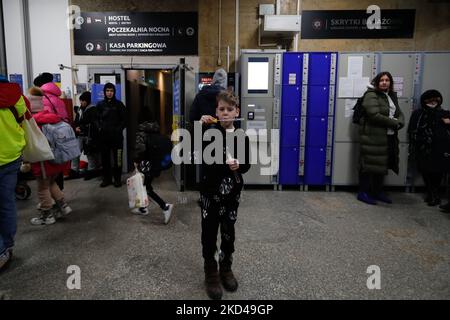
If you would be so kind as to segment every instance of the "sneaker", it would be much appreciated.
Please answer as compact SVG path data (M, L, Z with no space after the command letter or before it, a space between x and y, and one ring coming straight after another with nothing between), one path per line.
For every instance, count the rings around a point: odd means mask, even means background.
M375 200L366 193L364 192L359 192L357 198L358 200L371 205L375 205L378 203Z
M375 197L375 199L388 204L392 204L394 202L383 193L381 193Z
M11 258L11 254L9 250L5 250L5 252L0 255L0 271L4 270L7 266L8 262L10 262Z
M114 187L119 188L122 186L122 182L120 181L115 181L114 183Z
M148 215L149 212L147 208L146 207L142 207L140 208L135 208L131 210L132 213L140 215Z
M42 210L37 217L31 219L30 221L32 225L47 225L54 224L56 221L55 217L53 213L53 209L49 209L51 210Z
M60 201L56 201L52 208L54 213L55 218L58 219L66 216L70 213L72 212L72 208L63 200L58 200Z
M167 224L168 224L170 220L172 215L173 205L174 204L166 204L166 210L163 210L164 218L164 223Z

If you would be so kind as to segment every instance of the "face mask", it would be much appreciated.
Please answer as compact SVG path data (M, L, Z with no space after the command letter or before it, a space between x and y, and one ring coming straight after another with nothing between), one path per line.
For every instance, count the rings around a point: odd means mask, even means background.
M431 103L425 105L431 108L434 108L439 104L435 102Z

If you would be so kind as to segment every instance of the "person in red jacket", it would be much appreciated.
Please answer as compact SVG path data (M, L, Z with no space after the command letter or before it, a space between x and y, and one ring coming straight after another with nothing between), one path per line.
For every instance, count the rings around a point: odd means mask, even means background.
M51 161L42 161L44 162L32 163L32 174L36 177L38 186L38 196L40 203L39 213L36 217L31 219L31 224L36 225L47 225L55 223L57 218L68 215L72 210L65 201L63 193L54 179L70 166L70 162L59 164L52 163ZM40 127L46 124L55 124L62 121L61 117L44 109L44 110L32 116Z

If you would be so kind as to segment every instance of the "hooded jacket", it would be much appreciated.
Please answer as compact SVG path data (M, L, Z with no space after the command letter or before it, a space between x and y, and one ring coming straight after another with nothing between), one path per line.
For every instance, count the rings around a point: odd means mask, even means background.
M44 110L56 114L64 121L69 123L69 119L66 108L64 102L58 97L61 95L61 91L53 82L49 82L44 84L40 87L44 95L43 100Z
M32 116L40 128L46 124L55 124L62 121L61 117L56 114L46 111L48 110L44 110ZM46 176L55 176L67 169L70 164L69 161L62 164L58 164L52 163L48 161L44 161L43 163L45 171ZM41 162L32 163L32 172L35 177L42 177Z
M219 92L226 89L217 84L209 86L204 86L196 96L191 107L189 117L190 122L199 121L201 116L205 115L216 116L216 104L217 106L216 98Z
M14 83L0 82L0 134L1 138L0 149L0 167L16 160L21 156L22 151L26 144L24 131L20 124L18 124L13 113L9 109L9 107L15 107L19 117L23 116L26 112L27 108L27 99L23 96L19 85Z
M416 109L411 116L408 128L408 133L410 141L410 155L416 160L419 170L423 172L440 172L449 171L450 167L450 125L445 124L442 119L445 118L450 118L450 111L442 109L442 96L437 90L428 90L422 94L420 99L421 103L421 108ZM441 102L436 107L432 108L428 107L424 101L431 97L440 97Z
M389 95L396 107L394 115L395 119L389 118L389 102L385 93L370 86L364 95L362 105L364 112L364 116L361 121L359 129L360 147L360 160L359 158L360 171L366 173L387 174L388 168L398 174L399 170L399 153L397 131L404 126L404 116L399 106L397 96L395 92L390 91ZM390 168L389 163L388 144L388 137L387 132L389 128L395 130L394 138L396 141L394 155L395 162Z
M97 110L99 126L99 139L102 144L107 147L111 147L122 148L123 144L123 136L122 132L126 125L126 109L123 103L115 98L115 86L108 83L104 86L104 94L105 98L97 104ZM111 100L106 98L106 89L109 88L114 89L114 95Z

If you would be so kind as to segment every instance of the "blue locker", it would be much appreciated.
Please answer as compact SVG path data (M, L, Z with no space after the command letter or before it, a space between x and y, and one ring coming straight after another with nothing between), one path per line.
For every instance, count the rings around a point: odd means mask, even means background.
M308 98L307 103L308 107L307 112L308 117L311 116L315 117L326 116L328 115L329 103L329 86L308 86Z
M280 159L279 180L279 184L284 185L296 185L300 184L300 177L298 176L299 154L299 149L296 145L291 147L280 147Z
M283 73L282 84L285 85L302 85L303 53L285 53L283 56L283 66L282 75ZM295 79L295 84L293 81ZM291 78L291 82L289 81ZM295 73L295 77L294 76Z
M307 185L323 185L327 184L328 180L325 175L326 157L326 147L325 146L321 147L306 147L305 154L305 172L304 183Z
M331 54L332 53L309 53L309 70L308 85L329 85L330 83Z
M301 109L301 86L282 86L282 104L281 111L283 116L299 116Z
M281 146L298 146L299 144L300 121L300 117L298 116L284 116L282 117L281 128Z
M314 146L315 147L326 146L327 142L327 137L328 117L307 117L307 129L306 142L306 146L310 147Z

